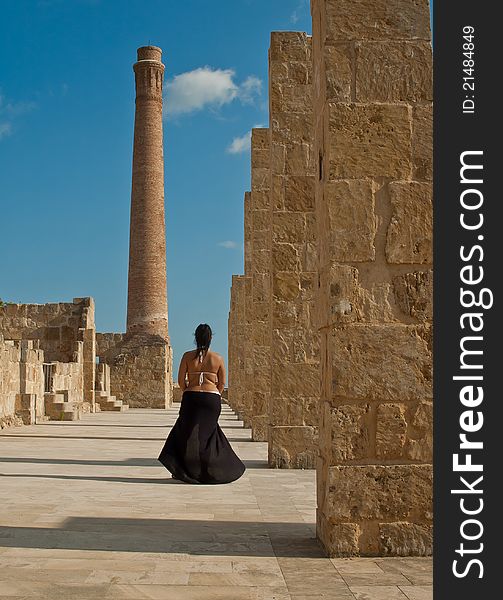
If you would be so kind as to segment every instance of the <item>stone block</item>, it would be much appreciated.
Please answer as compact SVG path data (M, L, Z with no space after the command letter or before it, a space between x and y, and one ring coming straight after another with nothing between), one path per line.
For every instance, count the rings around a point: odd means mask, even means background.
M336 397L366 400L373 399L385 402L427 400L432 398L432 366L431 327L419 325L385 324L381 325L359 324L351 324L334 330L331 334L329 342L329 355L331 359L333 378L333 392Z
M410 41L362 42L356 43L356 101L361 102L408 102L412 103L421 102L430 102L432 98L432 50L430 41Z
M293 404L297 403L300 404L300 397L319 397L319 390L320 386L319 379L319 365L306 363L283 364L282 362L277 361L275 352L273 356L272 375L272 389L275 396L284 398ZM298 399L292 402L292 398Z
M329 182L324 185L324 199L326 203L328 215L327 222L320 224L328 229L330 240L330 255L333 260L340 262L365 262L375 260L375 236L377 228L377 219L375 215L374 184L368 180L347 180L345 181Z
M323 50L323 64L325 76L325 88L323 92L327 100L334 102L348 102L351 100L352 72L352 55L353 51L350 44L336 44L334 45L324 45Z
M300 293L300 278L298 273L292 272L283 272L274 273L273 278L273 294L276 299L282 301L289 301L297 299ZM273 261L275 254L273 250Z
M317 512L317 536L323 545L329 557L347 557L359 555L359 539L361 532L359 525L355 523L332 523L326 519L325 515L318 509Z
M318 451L317 449L318 433L316 427L302 426L274 426L270 428L269 453L269 465L273 468L296 468L311 469L315 468Z
M296 243L303 243L306 238L306 221L305 214L301 212L276 212L273 214L272 233L272 237L273 243L283 242Z
M393 288L395 301L405 315L416 318L421 321L431 321L433 317L433 273L431 269L428 271L417 271L394 277L393 280Z
M407 179L411 172L411 109L403 104L368 104L346 103L329 103L328 126L330 130L328 151L325 155L326 166L329 179L361 179L369 177L389 177L395 179Z
M311 39L304 33L300 32L278 31L271 32L270 51L270 62L279 61L287 63L291 61L309 61L311 57Z
M371 409L369 404L359 405L340 405L332 408L328 403L324 403L324 422L320 432L320 443L322 452L329 457L332 465L350 460L361 460L369 457L371 437L370 433L371 421Z
M295 85L272 82L270 86L270 109L273 114L284 112L301 114L301 115L311 110L312 104L312 89L311 85Z
M370 465L332 466L329 470L329 505L327 509L327 517L340 521L374 520L431 522L432 488L432 465L412 465Z
M252 201L255 210L265 209L263 210L269 209L270 203L269 182L267 182L267 189L265 188L258 190L252 189Z
M412 115L412 149L413 171L413 179L418 180L427 180L431 181L433 177L433 106L430 104L424 106L420 105L414 107Z
M379 542L381 556L431 556L433 548L433 527L429 524L420 524L405 522L396 522L392 523L379 523Z
M314 178L310 176L291 176L286 179L285 185L284 204L285 210L290 211L314 211L315 197Z
M404 263L409 264L423 264L432 262L433 213L432 208L432 187L430 183L412 182L401 182L390 182L389 192L392 209L392 217L388 227L386 245L386 258L389 263L398 264Z
M287 243L279 243L274 245L272 253L272 261L273 271L283 271L300 272L301 268L298 245ZM293 297L297 297L295 293Z
M396 403L379 404L377 411L376 446L376 454L378 458L385 460L401 458L406 438L407 424L405 417L406 408L405 405Z
M314 8L319 8L322 20L325 24L326 42L350 40L375 40L420 39L427 40L431 39L429 5L428 0L358 0L313 0Z

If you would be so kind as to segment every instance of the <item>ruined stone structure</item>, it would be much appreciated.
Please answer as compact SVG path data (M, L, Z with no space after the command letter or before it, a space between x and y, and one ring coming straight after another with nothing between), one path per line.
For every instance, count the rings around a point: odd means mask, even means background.
M419 555L431 553L432 497L432 368L431 345L432 298L432 142L431 138L432 90L429 9L427 0L312 0L313 38L292 31L271 34L269 86L270 100L269 146L255 131L252 141L251 228L245 223L245 277L233 276L230 317L229 402L246 416L259 440L262 434L269 442L269 464L275 467L317 467L318 491L317 534L330 555ZM250 322L243 284L251 274L253 347L237 334ZM258 373L271 393L265 402L257 395L243 392L256 386ZM270 183L268 200L253 193L267 171ZM238 358L244 354L252 363L251 379ZM260 334L266 322L270 331L269 346ZM264 404L268 404L268 418L264 427ZM258 299L267 287L265 306ZM259 143L265 149L258 159Z
M166 273L166 249L164 203L164 182L162 112L162 90L164 67L161 61L161 49L151 46L138 48L138 60L134 66L136 85L136 101L132 179L128 288L127 329L126 334L105 333L97 336L99 360L109 365L111 393L119 401L135 407L167 408L172 402L172 350L169 342Z
M60 419L76 419L83 412L95 412L95 338L94 303L91 298L76 298L70 303L32 304L6 304L0 308L0 332L4 339L3 346L5 352L3 370L8 386L0 393L0 403L4 402L4 413L14 415L24 410L29 412L22 416L24 422L28 421L28 414L41 418L45 415ZM17 398L18 407L14 410L13 400L17 393L26 396Z
M11 425L32 424L43 419L45 414L44 401L44 392L43 351L39 349L39 340L5 340L0 333L0 429Z

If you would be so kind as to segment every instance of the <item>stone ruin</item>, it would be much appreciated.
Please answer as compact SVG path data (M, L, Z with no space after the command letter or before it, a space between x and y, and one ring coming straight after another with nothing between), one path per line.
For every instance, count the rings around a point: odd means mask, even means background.
M251 428L253 439L267 441L271 468L317 468L317 535L330 555L426 555L431 553L432 507L432 55L428 0L312 0L313 33L272 32L269 54L269 128L252 130L251 191L245 195L245 248L244 275L233 275L229 317L229 403Z
M32 424L46 419L69 420L79 419L82 413L103 410L121 411L133 407L167 408L172 402L172 351L169 340L167 303L162 130L162 85L164 69L159 48L148 46L138 49L138 60L134 65L136 92L132 180L128 290L127 329L125 333L97 333L95 326L95 309L93 298L75 298L72 303L30 304L7 304L0 306L0 425Z
M229 319L229 404L252 430L253 440L268 441L270 467L317 469L317 534L330 556L431 554L432 506L432 133L432 57L428 0L312 0L313 33L272 32L269 56L269 127L252 130L251 189L244 198L245 272L232 278ZM91 298L76 298L72 303L2 306L0 312L0 425L31 423L48 418L78 418L83 411L124 410L124 404L164 408L181 392L173 385L167 317L162 149L162 62L159 48L140 48L135 69L137 93L133 169L127 332L95 333L94 304Z

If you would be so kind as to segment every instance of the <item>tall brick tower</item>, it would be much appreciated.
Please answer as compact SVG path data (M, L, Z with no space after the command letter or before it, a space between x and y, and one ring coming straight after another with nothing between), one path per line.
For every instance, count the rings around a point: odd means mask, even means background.
M164 180L162 114L162 90L164 67L161 61L162 49L152 46L138 48L137 54L138 60L134 65L136 85L136 100L132 179L127 321L127 334L157 335L168 341L165 220L164 211Z
M163 141L162 122L162 87L164 66L161 62L161 49L153 46L146 46L138 49L137 54L138 59L134 66L136 85L136 100L132 179L128 289L127 324L126 334L101 334L98 338L98 354L101 361L109 365L111 392L118 399L134 407L168 408L172 401L172 349L169 341L168 324L164 198Z

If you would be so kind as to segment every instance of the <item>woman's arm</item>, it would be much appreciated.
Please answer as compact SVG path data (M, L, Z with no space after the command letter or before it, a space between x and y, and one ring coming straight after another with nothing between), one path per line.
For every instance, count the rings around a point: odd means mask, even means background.
M222 394L225 387L226 379L226 374L225 367L223 359L221 359L221 361L217 374L218 379L217 388L220 394Z
M187 370L186 358L186 354L184 354L181 359L178 374L178 384L181 390L185 390L187 386L185 378Z

